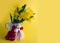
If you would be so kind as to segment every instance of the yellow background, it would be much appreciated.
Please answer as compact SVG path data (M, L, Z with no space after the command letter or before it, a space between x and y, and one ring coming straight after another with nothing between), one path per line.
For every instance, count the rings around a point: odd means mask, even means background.
M58 0L0 0L0 43L60 43L60 1ZM30 22L24 22L23 24L24 30L23 30L25 34L25 36L23 40L19 41L9 41L4 39L4 38L8 31L7 30L6 28L5 30L4 24L8 22L9 20L9 13L13 11L14 8L16 8L17 3L19 7L23 5L25 2L27 5L28 6L35 12L35 19Z

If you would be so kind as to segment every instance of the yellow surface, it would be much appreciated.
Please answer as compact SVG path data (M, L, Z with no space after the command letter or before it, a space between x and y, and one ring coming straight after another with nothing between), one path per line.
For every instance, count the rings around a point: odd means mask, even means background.
M60 1L58 0L0 0L0 43L60 43ZM25 34L25 36L23 40L19 41L8 41L4 39L5 36L8 31L7 30L6 28L5 30L4 24L8 22L9 20L9 13L12 12L15 7L16 7L17 3L21 6L21 4L22 6L25 2L27 5L28 6L36 13L34 21L33 19L32 22L24 22L23 24L24 30L23 30Z

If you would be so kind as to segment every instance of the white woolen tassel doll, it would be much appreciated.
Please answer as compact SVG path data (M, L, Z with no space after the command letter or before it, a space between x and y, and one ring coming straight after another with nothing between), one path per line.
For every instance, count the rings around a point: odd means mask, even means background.
M23 28L19 23L16 29L15 28L16 36L15 38L18 40L20 40L24 38L24 35Z

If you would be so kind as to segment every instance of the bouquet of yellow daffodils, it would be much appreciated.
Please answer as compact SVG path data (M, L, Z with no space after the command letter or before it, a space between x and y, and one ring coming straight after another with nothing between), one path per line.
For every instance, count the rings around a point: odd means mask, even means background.
M15 10L13 15L11 14L10 13L10 18L12 23L21 23L27 20L29 20L34 17L34 13L33 12L30 8L26 8L26 4L24 4L21 8L21 9L17 7Z

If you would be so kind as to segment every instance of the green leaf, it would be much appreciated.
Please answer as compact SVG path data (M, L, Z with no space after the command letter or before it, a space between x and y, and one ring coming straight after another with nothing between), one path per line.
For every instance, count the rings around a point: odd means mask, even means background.
M10 13L10 17L12 23L12 15Z
M20 23L23 23L23 21L26 21L22 18L20 21Z
M17 9L17 13L19 9L17 5L16 11Z
M19 14L25 10L26 6L26 5L25 3L22 7L22 9L18 12Z
M30 16L30 18L33 18L35 16Z

